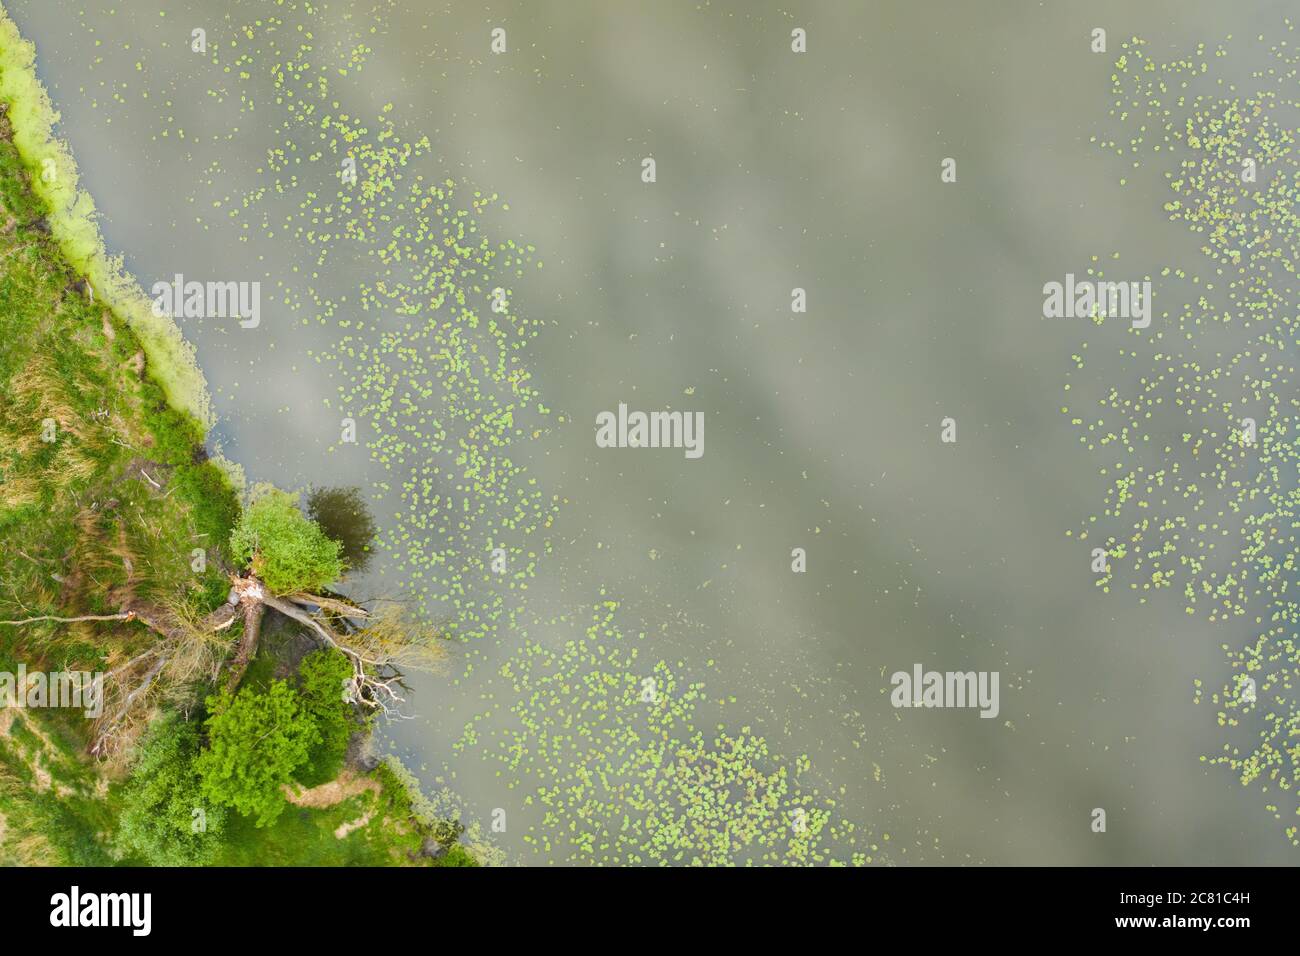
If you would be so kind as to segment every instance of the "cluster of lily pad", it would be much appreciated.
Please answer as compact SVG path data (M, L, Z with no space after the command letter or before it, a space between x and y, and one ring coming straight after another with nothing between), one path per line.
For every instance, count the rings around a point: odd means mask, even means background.
M618 602L606 601L596 607L585 631L557 648L531 640L499 672L513 692L505 715L486 709L467 724L459 746L466 749L490 742L484 756L495 762L508 790L523 789L522 803L541 812L541 822L526 839L542 859L579 864L729 865L734 864L867 864L884 858L880 847L839 814L834 799L823 790L806 756L786 757L772 751L766 739L750 727L700 729L712 705L701 682L684 679L685 663L661 660L646 652L645 635L626 636L616 621Z
M1123 584L1145 599L1164 589L1179 594L1186 611L1255 638L1223 644L1232 672L1212 699L1228 738L1220 751L1202 759L1232 768L1244 784L1258 784L1271 795L1270 812L1300 812L1300 716L1296 695L1300 664L1295 635L1300 609L1297 599L1297 532L1300 527L1300 398L1295 363L1299 328L1300 166L1293 119L1300 104L1300 51L1283 41L1261 52L1270 65L1232 83L1227 77L1231 44L1164 61L1152 55L1146 42L1133 38L1115 64L1113 117L1123 132L1096 141L1136 167L1155 164L1165 179L1168 218L1191 232L1204 255L1199 271L1168 265L1159 271L1155 319L1149 329L1127 331L1117 354L1122 382L1096 396L1096 417L1065 406L1087 447L1105 462L1101 470L1110 482L1103 511L1086 522L1077 537L1106 550L1109 568L1097 581L1104 590ZM1066 395L1076 396L1089 388L1085 377L1072 374ZM1077 371L1085 369L1086 344L1074 358ZM1300 827L1286 827L1289 840L1300 846Z

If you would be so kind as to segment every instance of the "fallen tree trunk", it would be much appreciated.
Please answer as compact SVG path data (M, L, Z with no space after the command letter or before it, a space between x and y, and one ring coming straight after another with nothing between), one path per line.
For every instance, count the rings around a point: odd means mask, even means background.
M118 614L69 617L41 616L0 623L16 626L44 621L138 621L162 638L154 646L107 673L116 705L112 714L100 722L89 753L103 757L113 749L133 711L167 672L168 661L190 662L186 649L193 648L196 637L227 629L241 617L244 627L224 681L227 691L234 692L258 651L262 623L269 608L300 624L323 645L341 652L351 663L353 675L347 687L350 696L357 704L400 719L404 699L397 690L404 687L399 667L415 662L401 659L421 650L405 636L407 628L395 633L384 615L372 616L368 610L340 597L301 592L278 596L271 594L256 576L232 576L232 599L196 622L165 606L127 601ZM133 687L127 683L132 672L150 658L155 658ZM221 666L219 658L211 676L216 677ZM182 664L182 672L192 674L193 667Z
M256 653L260 637L260 625L266 609L264 602L251 600L242 603L244 626L243 634L236 654L231 664L225 687L230 693L235 690Z
M314 607L337 614L342 617L358 620L363 620L370 617L369 611L340 599L302 592L286 595L285 599L301 606Z
M359 704L377 710L390 717L401 718L400 705L406 701L393 687L402 685L400 674L395 672L390 661L366 656L348 644L346 638L336 633L317 617L306 612L293 602L267 594L262 599L267 606L306 626L328 646L344 654L353 666L353 677L348 688L351 699ZM391 676L383 676L386 670Z

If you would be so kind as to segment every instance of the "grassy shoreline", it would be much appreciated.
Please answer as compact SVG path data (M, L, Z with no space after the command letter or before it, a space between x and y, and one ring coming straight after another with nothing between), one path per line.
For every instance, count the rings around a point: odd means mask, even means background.
M204 381L191 348L170 320L153 316L143 292L107 253L69 152L51 133L57 117L34 72L34 51L0 9L0 343L0 620L115 614L125 607L165 609L174 619L196 618L223 604L233 563L228 542L242 510L230 467L209 459L204 446L211 418ZM0 864L112 865L148 863L118 840L124 810L141 788L131 773L150 728L184 726L193 736L205 713L203 659L191 663L194 679L154 701L106 762L87 756L93 723L78 711L55 708L0 707ZM272 825L260 827L233 812L211 863L218 865L473 865L473 858L447 836L447 827L419 812L422 798L399 767L345 768L347 785L321 789L322 766L303 768L298 776L319 785L292 798ZM0 626L0 671L75 670L112 673L148 651L158 636L137 619ZM445 854L433 860L424 851L431 833L440 833ZM159 722L162 715L176 715L181 724Z
M149 298L123 267L122 257L109 255L97 224L94 200L79 185L79 173L68 146L53 133L59 117L35 71L35 46L24 39L0 2L0 102L6 105L13 127L13 145L30 179L32 192L45 206L49 232L69 265L93 287L95 295L123 319L137 337L149 363L149 373L174 409L195 419L206 432L213 422L204 376L197 363L195 351L170 318L154 316Z

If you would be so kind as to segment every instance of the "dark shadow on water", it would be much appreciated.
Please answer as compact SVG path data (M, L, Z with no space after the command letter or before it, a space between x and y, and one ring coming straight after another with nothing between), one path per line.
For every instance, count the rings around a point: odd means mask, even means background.
M375 522L358 486L357 487L313 488L307 494L307 512L309 517L319 525L327 536L343 543L343 556L350 571L363 571L372 557L371 545L376 533Z

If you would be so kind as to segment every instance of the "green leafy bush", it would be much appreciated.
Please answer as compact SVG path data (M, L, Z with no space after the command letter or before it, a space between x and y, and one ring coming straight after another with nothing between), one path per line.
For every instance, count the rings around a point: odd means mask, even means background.
M259 485L254 490L249 503L231 537L231 552L236 562L249 567L274 594L317 590L339 579L344 569L340 544L327 537L318 526L303 515L298 505L298 496L276 489L269 485Z
M298 781L309 787L333 780L342 769L351 736L360 723L351 704L345 695L344 684L353 674L352 664L344 654L334 649L323 649L304 656L299 668L301 706L315 723L321 739L310 751L308 762L297 774Z
M220 848L225 816L224 810L205 797L199 772L195 765L200 747L198 728L173 713L156 721L145 738L123 796L123 807L115 840L119 849L151 865L162 866L188 866L208 864Z
M225 691L208 698L209 717L205 725L209 747L195 760L205 794L214 802L254 818L258 828L273 824L287 803L281 788L292 781L295 773L308 761L312 747L321 739L314 719L304 708L297 693L283 680L273 680L265 691L257 692L246 689L234 696Z

